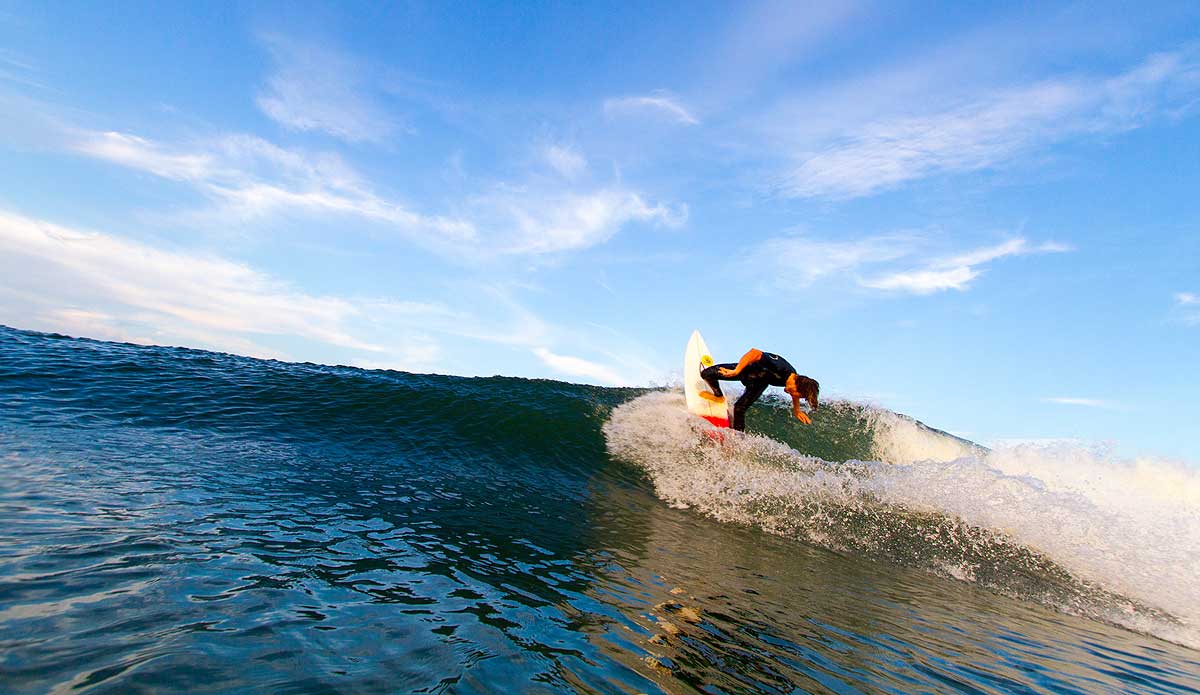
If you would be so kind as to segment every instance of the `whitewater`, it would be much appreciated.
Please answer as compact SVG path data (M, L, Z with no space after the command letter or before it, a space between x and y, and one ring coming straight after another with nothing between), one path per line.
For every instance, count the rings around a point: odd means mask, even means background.
M1122 460L1105 451L1068 444L1011 446L988 450L883 409L842 401L828 404L821 413L840 412L830 430L853 418L870 436L870 460L825 461L763 435L728 432L719 443L703 434L713 426L686 413L680 392L647 394L617 408L605 429L611 451L646 468L660 497L678 508L692 507L722 521L743 523L826 547L913 565L955 579L979 583L1067 611L1109 621L1193 647L1200 647L1200 472L1181 464L1145 458ZM773 419L786 420L788 407L775 402Z

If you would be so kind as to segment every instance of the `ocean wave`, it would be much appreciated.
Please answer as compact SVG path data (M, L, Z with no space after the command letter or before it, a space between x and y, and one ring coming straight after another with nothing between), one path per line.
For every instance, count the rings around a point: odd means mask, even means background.
M1200 474L1183 466L1150 459L1122 460L1105 451L1075 446L1018 446L987 450L893 413L846 402L832 404L822 432L791 426L786 442L760 434L725 433L721 442L708 435L710 425L687 415L679 392L659 392L643 395L616 408L604 429L610 453L645 469L659 497L676 507L690 507L719 520L750 525L834 550L915 567L1041 603L1063 611L1103 620L1193 647L1200 647L1200 588L1194 580L1200 561ZM816 456L805 451L805 437L833 453L829 441L849 442L842 452L870 450L873 460ZM760 415L765 430L777 430L788 415L781 407Z

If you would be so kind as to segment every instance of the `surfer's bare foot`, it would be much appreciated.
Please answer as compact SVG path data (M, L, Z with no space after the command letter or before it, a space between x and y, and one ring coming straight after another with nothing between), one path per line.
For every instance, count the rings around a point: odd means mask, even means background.
M714 394L707 392L703 391L699 391L698 394L701 398L715 403L724 403L725 401L724 396L718 396Z

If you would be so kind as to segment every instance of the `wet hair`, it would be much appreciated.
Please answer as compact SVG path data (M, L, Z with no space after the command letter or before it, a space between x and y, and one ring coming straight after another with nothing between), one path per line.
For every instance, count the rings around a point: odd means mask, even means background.
M801 397L808 401L811 406L815 411L818 407L819 384L816 380L806 376L794 372L796 388Z

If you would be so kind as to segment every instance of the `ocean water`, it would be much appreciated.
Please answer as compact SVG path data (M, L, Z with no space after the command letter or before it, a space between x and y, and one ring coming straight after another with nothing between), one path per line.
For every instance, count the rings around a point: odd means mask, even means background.
M987 450L887 411L845 402L823 406L812 428L795 426L779 403L755 406L747 434L711 438L704 423L686 415L678 391L597 388L543 380L432 376L257 360L192 350L107 343L0 328L0 692L376 693L383 692L787 693L1200 693L1200 472L1180 464L1067 445Z

